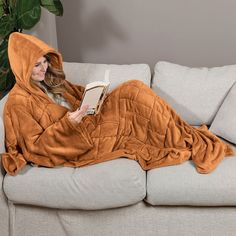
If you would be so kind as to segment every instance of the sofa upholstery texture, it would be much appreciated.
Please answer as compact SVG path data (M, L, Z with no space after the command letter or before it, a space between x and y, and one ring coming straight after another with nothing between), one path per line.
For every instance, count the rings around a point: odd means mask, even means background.
M191 160L179 165L160 168L147 171L142 170L137 162L121 157L120 159L109 161L95 165L78 168L59 167L53 168L47 168L28 165L16 176L9 176L1 167L0 178L0 235L39 236L50 235L72 235L98 236L119 235L129 236L180 235L192 236L199 235L235 235L236 229L236 157L225 158L212 173L204 175L197 172ZM64 62L64 69L68 80L75 83L84 85L95 80L103 80L105 69L110 69L111 90L121 83L129 79L137 79L152 87L156 92L174 107L177 112L188 122L193 125L198 126L204 123L210 126L228 93L236 80L236 65L212 68L190 68L167 62L158 62L155 67L153 76L151 76L151 70L147 64L119 65L112 65ZM6 96L0 102L0 153L4 152L4 128L2 118ZM234 149L236 152L236 144L230 143Z

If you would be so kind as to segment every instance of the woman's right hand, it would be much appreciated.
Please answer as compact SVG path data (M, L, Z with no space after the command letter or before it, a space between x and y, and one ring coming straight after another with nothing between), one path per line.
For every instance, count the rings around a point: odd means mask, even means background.
M80 123L83 117L86 116L87 112L87 111L89 107L90 106L86 105L84 106L83 106L79 109L75 110L77 111L72 112L68 112L68 116L69 120L73 123L77 123L76 124Z

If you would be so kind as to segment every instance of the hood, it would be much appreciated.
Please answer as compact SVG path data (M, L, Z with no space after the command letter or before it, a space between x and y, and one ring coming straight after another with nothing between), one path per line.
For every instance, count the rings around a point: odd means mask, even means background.
M15 76L16 82L21 88L31 93L38 92L36 87L30 83L30 79L33 68L38 59L46 54L50 53L51 57L50 58L50 62L54 68L62 69L62 58L60 53L59 53L53 48L34 36L21 33L15 32L10 35L9 39L8 48L8 54L11 68Z

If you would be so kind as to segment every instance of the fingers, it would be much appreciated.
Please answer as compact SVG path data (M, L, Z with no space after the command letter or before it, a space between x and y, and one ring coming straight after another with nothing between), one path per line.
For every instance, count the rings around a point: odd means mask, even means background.
M81 111L82 114L86 115L87 111L89 107L89 105L84 105L78 110L76 111Z
M88 108L84 106L80 108L80 109L75 111L74 114L74 118L77 119L81 120L86 114Z
M72 122L77 123L81 122L82 119L86 114L89 106L85 105L86 106L83 106L79 109L73 112L69 112L68 115L69 118Z

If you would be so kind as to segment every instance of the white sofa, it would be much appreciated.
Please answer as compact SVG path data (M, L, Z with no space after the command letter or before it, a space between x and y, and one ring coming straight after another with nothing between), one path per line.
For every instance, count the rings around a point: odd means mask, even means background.
M8 176L1 167L0 180L0 235L37 236L62 236L66 235L75 236L79 235L86 236L154 236L158 235L169 236L183 235L190 236L209 236L236 235L236 158L232 157L225 159L211 174L198 174L191 160L180 165L154 169L146 172L134 161L123 158L91 166L80 168L68 168L64 167L52 168L37 167L28 165L16 176ZM236 79L236 65L214 68L190 68L166 62L159 62L155 67L153 77L148 65L144 64L128 65L111 65L72 63L64 63L64 67L68 81L84 85L93 80L99 80L103 79L105 69L110 68L111 89L129 79L139 79L154 89L161 96L168 101L185 120L191 124L197 126L205 123L216 133L229 140L235 151L233 126L230 122L235 122L236 118L232 110L226 107L232 105L232 89ZM2 120L3 109L7 96L0 101L0 153L4 151L4 130ZM217 119L218 114L224 107L223 116ZM228 120L225 126L221 127L226 116ZM224 128L229 128L229 132L224 133ZM231 101L226 99L231 93Z

